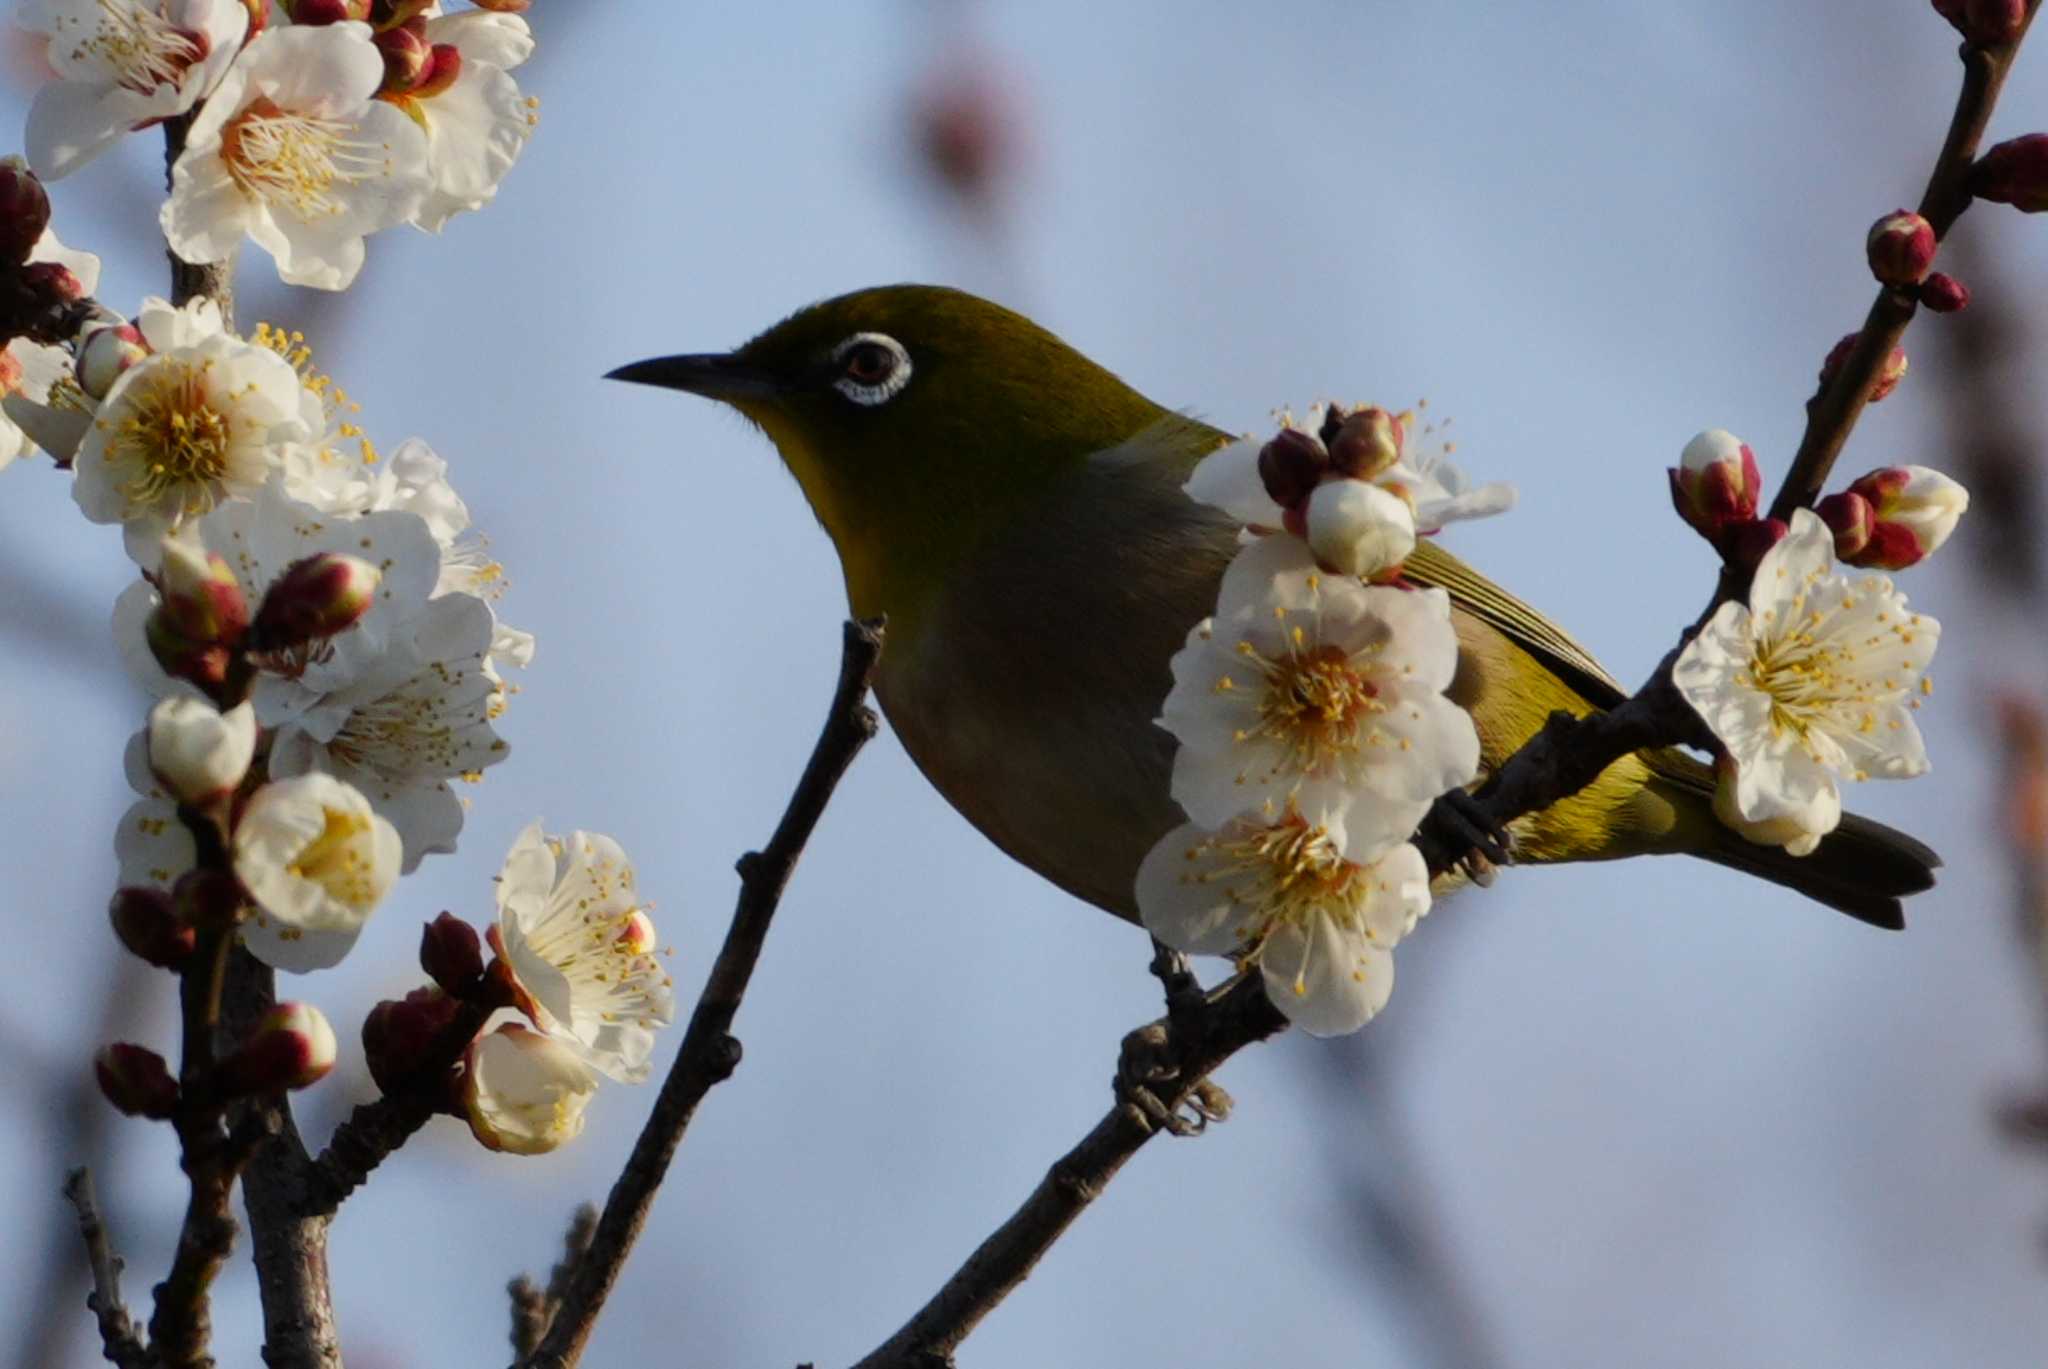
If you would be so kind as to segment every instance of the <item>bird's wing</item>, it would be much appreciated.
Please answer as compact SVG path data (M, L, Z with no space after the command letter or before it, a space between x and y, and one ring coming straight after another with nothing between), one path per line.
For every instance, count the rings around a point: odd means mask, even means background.
M1430 541L1419 541L1403 570L1404 579L1445 589L1455 605L1494 628L1543 663L1597 708L1612 708L1624 700L1629 692L1562 628Z

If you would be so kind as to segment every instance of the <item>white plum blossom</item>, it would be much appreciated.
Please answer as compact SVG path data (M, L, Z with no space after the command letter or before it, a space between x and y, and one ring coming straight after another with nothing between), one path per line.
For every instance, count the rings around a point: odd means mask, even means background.
M430 597L439 576L439 553L424 520L411 513L389 511L334 517L287 498L272 484L251 500L224 505L194 525L201 545L225 559L254 603L286 567L319 551L358 557L381 571L372 606L353 627L311 647L259 658L251 695L259 722L274 732L268 771L278 778L317 770L338 776L362 792L403 837L406 871L431 852L451 851L465 815L450 781L473 779L509 751L491 725L503 708L504 688L489 665L497 629L488 604L470 595L453 593ZM149 654L142 630L157 598L151 586L140 582L121 595L114 614L117 645L139 681L159 695L172 687Z
M600 1080L566 1045L547 1035L510 1021L483 1035L471 1046L464 1075L464 1100L471 1131L478 1141L492 1150L524 1155L544 1154L575 1138L583 1129L587 1105Z
M375 98L386 69L366 23L270 28L252 41L191 126L160 220L172 249L189 261L225 260L245 234L274 257L285 282L333 290L350 284L363 264L365 235L412 219L429 188L426 138L417 124L393 105Z
M1196 626L1171 664L1174 681L1159 722L1179 740L1171 794L1195 822L1213 829L1248 811L1269 821L1292 805L1319 823L1342 819L1337 849L1381 849L1410 835L1437 797L1476 778L1480 745L1470 716L1444 695L1456 671L1458 648L1444 591L1370 587L1320 571L1304 545L1294 538L1269 535L1244 548L1226 573L1216 617Z
M523 95L508 72L526 61L535 45L525 20L514 14L471 10L426 19L425 40L437 48L452 48L456 54L456 74L450 83L434 82L430 93L390 92L385 96L418 123L425 134L432 185L413 220L425 230L438 232L455 213L478 209L495 197L498 185L520 155L537 121L536 102Z
M253 758L258 732L253 706L245 701L222 713L210 701L192 694L175 694L160 701L150 712L146 735L151 773L175 796L188 803L205 803L230 793L242 781Z
M1925 673L1939 640L1939 623L1909 609L1889 578L1879 575L1846 576L1834 567L1832 534L1819 517L1803 509L1793 515L1790 532L1761 558L1746 604L1725 603L1682 653L1672 675L1677 688L1726 748L1733 782L1725 774L1716 809L1739 818L1738 831L1801 855L1811 850L1841 819L1840 779L1916 777L1929 765L1912 712L1931 685Z
M18 337L9 342L0 358L0 470L38 446L63 463L71 460L88 427L94 406L80 391L72 373L72 355L67 348ZM47 228L26 258L29 263L57 263L67 268L88 296L98 290L101 260L92 253L67 248Z
M1369 481L1341 478L1316 487L1306 505L1306 540L1318 563L1341 575L1370 579L1396 571L1413 551L1417 537L1414 510L1405 500Z
M297 375L274 353L222 331L217 309L204 300L185 310L151 302L136 321L155 354L122 373L97 407L77 451L73 497L91 521L123 524L130 555L153 564L163 533L233 497L253 495L279 466L282 444L304 437Z
M1187 494L1196 501L1218 508L1246 527L1265 531L1281 528L1285 511L1266 489L1258 468L1259 453L1264 444L1261 439L1247 436L1224 444L1197 463L1184 487Z
M1450 523L1495 515L1512 509L1516 501L1515 487L1502 481L1474 485L1449 458L1454 448L1433 423L1418 428L1420 405L1396 416L1401 455L1397 463L1374 479L1380 486L1407 499L1414 511L1417 531L1425 535L1434 534Z
M18 15L24 28L48 37L47 58L58 79L38 92L28 115L25 140L29 161L40 176L54 180L86 164L125 133L183 113L216 88L240 50L250 15L242 0L25 0Z
M1427 868L1416 848L1404 842L1362 860L1345 859L1342 832L1291 810L1277 819L1241 817L1214 831L1189 823L1165 835L1142 862L1135 885L1143 925L1164 943L1187 953L1230 955L1242 966L1259 968L1269 997L1288 1019L1314 1036L1340 1035L1359 1029L1385 1005L1393 987L1393 948L1431 906Z
M269 782L254 792L241 814L232 835L232 860L236 876L258 907L242 928L243 941L253 956L276 969L299 973L332 966L344 957L400 872L401 840L391 824L373 811L364 795L330 775L312 774Z
M166 889L196 864L196 848L190 832L178 818L175 804L166 796L146 797L128 807L116 829L115 852L121 886L143 886Z
M489 935L493 947L512 971L524 1010L539 1028L562 1040L590 1066L621 1082L639 1082L647 1077L654 1029L674 1021L673 985L656 955L654 926L636 892L634 870L621 848L610 837L577 831L564 838L546 836L537 821L517 837L497 881L498 922Z

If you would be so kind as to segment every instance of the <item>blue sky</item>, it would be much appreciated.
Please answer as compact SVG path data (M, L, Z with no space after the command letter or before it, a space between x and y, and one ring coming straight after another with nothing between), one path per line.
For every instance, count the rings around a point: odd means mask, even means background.
M1872 218L1917 196L1954 94L1952 36L1924 4L1742 0L1721 6L1124 5L536 6L541 129L495 206L426 236L379 237L348 313L325 332L247 256L243 316L304 326L384 446L418 433L439 448L513 581L502 611L540 641L505 722L513 756L477 786L461 849L405 881L345 967L294 986L351 1034L368 1004L412 985L417 921L447 907L483 921L497 864L527 821L612 832L637 859L685 994L695 992L731 908L734 856L764 840L810 744L831 680L844 604L830 548L763 440L712 405L599 381L624 360L732 345L810 299L893 279L961 283L1024 309L1148 393L1236 429L1325 394L1453 415L1470 472L1519 485L1513 516L1457 529L1452 547L1570 625L1626 681L1646 674L1711 587L1710 553L1667 512L1662 468L1700 427L1732 428L1781 474L1820 355L1868 306L1860 238ZM1361 1129L1346 1049L1289 1037L1226 1068L1239 1113L1203 1139L1150 1146L966 1350L973 1366L1427 1363L1383 1277L1356 1259L1344 1173L1386 1171L1389 1125L1502 1361L1519 1365L2028 1363L2048 1332L2037 1247L2048 1173L1995 1139L1988 1107L2043 1072L2039 991L2015 949L1992 835L1984 687L2042 669L2037 628L1978 609L1956 553L1904 586L1948 628L1925 728L1938 770L1923 782L1858 790L1855 806L1929 839L1949 863L1904 936L1885 936L1723 871L1676 860L1523 872L1442 905L1402 950L1399 991L1373 1032L1381 1129ZM598 1336L592 1363L844 1363L892 1331L1102 1111L1119 1036L1157 1010L1143 939L1014 867L943 805L887 736L858 761L797 875L740 1022L747 1062L706 1104ZM102 626L129 567L46 468L6 472L0 543L19 595L0 663L0 775L13 799L0 843L30 976L0 1010L25 1086L87 1058L111 946L102 929L122 741L141 719ZM489 1156L441 1123L346 1207L333 1234L337 1299L352 1364L483 1363L503 1345L505 1279L550 1262L568 1208L605 1190L652 1090L606 1088L578 1145L540 1161ZM903 100L962 23L1018 90L1029 128L1000 258L918 188L901 147ZM135 146L55 189L61 233L108 256L111 302L163 288L145 200L155 147ZM177 1206L169 1138L133 1123L101 1185L141 1297L167 1258ZM1942 456L1928 319L1907 340L1921 369L1861 427L1843 470ZM41 1231L63 1168L46 1108L16 1107L0 1123L0 1229ZM2048 275L2043 224L1985 210L1965 222L2034 301ZM222 1289L223 1363L253 1363L253 1286L241 1265ZM2037 50L2001 107L2001 136L2048 126ZM369 1085L346 1069L300 1109L317 1136ZM171 1041L169 981L153 983L139 1036Z

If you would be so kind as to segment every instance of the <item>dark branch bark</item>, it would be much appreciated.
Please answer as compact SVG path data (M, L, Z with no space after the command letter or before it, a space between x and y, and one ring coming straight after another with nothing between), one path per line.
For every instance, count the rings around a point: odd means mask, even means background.
M782 893L809 838L842 775L877 728L877 719L865 702L883 642L882 624L847 623L838 683L826 722L792 798L766 848L739 859L741 885L734 918L651 1114L605 1206L587 1255L579 1260L558 1314L540 1348L521 1362L525 1369L567 1369L580 1361L598 1315L640 1231L674 1153L697 1107L710 1089L730 1076L740 1061L740 1044L730 1033Z

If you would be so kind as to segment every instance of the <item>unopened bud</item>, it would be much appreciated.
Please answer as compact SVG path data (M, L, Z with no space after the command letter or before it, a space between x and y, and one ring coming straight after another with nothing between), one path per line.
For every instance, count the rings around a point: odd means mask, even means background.
M1914 565L1939 548L1954 530L1969 501L1968 490L1946 475L1925 466L1899 466L1872 472L1851 483L1848 492L1867 501L1875 516L1869 542L1855 554L1842 557L1850 564L1872 569L1901 570Z
M248 27L245 36L245 40L252 40L267 28L271 18L272 0L241 0L249 15Z
M531 8L531 0L473 0L478 8L503 13L523 13Z
M180 634L196 642L233 646L241 640L249 625L249 610L239 580L225 558L186 538L169 535L162 540L156 584L160 598L159 611Z
M50 217L50 203L43 185L20 156L0 157L0 261L10 265L23 263L47 229Z
M85 297L86 292L81 282L68 268L58 262L29 262L20 268L19 278L32 298L36 299L44 309L77 302Z
M1918 213L1902 209L1877 220L1867 236L1867 256L1872 273L1883 284L1898 287L1910 286L1919 282L1931 267L1938 247L1933 226Z
M179 877L171 891L177 914L181 922L194 928L223 929L237 921L245 906L245 898L239 881L227 872L201 868L194 869Z
M1973 43L1984 46L2000 45L2011 42L2019 37L2025 25L2026 0L1963 0L1961 32Z
M433 44L424 72L409 93L415 97L423 99L437 96L452 87L460 75L462 67L462 54L453 44Z
M1868 500L1850 490L1825 497L1815 505L1815 512L1834 534L1837 560L1849 562L1864 550L1871 538L1875 524L1875 513Z
M433 0L371 0L368 18L374 29L381 31L406 23L425 14L432 6Z
M1724 556L1729 564L1743 570L1753 571L1764 555L1789 533L1789 527L1784 521L1773 518L1762 518L1739 525L1729 532Z
M334 635L354 625L372 605L381 573L366 560L340 553L322 552L290 564L271 586L258 609L252 630L263 651L285 649Z
M139 1045L117 1042L104 1047L94 1058L95 1075L102 1093L112 1105L124 1114L158 1120L168 1119L176 1110L180 1089L162 1056Z
M374 1081L385 1095L397 1092L414 1082L438 1038L454 1021L461 1008L457 1001L436 987L424 987L408 993L404 999L380 1001L363 1020L362 1037L366 1063Z
M1317 487L1307 502L1305 528L1308 544L1319 563L1333 572L1365 578L1384 578L1397 571L1414 549L1416 538L1413 508L1402 498L1370 482L1338 478Z
M92 400L101 400L121 374L150 355L150 349L139 329L132 324L120 323L101 326L88 332L78 349L73 373L82 391Z
M1329 455L1316 439L1298 429L1285 427L1259 450L1258 472L1268 494L1283 510L1298 507L1320 481L1329 464Z
M337 1042L329 1022L317 1008L307 1003L283 1002L272 1007L238 1049L219 1064L219 1079L222 1089L230 1095L279 1092L307 1087L328 1075L337 1059Z
M1927 277L1919 287L1918 296L1922 305L1936 313L1951 313L1960 311L1968 305L1971 293L1960 281L1945 273L1935 272Z
M301 26L318 26L351 21L367 21L371 16L371 0L283 0L284 8L294 24Z
M472 925L449 912L444 912L424 925L419 954L421 967L443 991L455 997L464 997L476 986L484 971L481 939Z
M1976 198L2012 205L2026 212L2048 211L2048 133L2034 133L1998 144L1980 157L1970 171L1969 188Z
M1339 475L1371 481L1400 459L1403 435L1399 421L1382 408L1368 407L1357 410L1344 419L1329 447L1331 466Z
M1908 361L1903 348L1894 346L1891 350L1879 372L1872 382L1868 398L1868 403L1877 403L1891 394L1907 373ZM1819 373L1820 388L1824 392L1831 386L1860 337L1860 333L1851 333L1843 337L1829 352Z
M1680 466L1667 471L1675 511L1705 539L1726 553L1730 530L1755 520L1762 483L1758 465L1750 446L1723 429L1709 429L1698 434L1683 447Z
M194 640L179 631L160 606L145 621L145 640L156 661L169 676L192 683L208 694L214 694L224 687L232 667L234 650L222 644Z
M178 802L201 806L224 800L242 782L253 757L258 731L252 703L245 701L222 714L210 701L188 695L173 695L153 706L146 729L150 770Z
M381 90L388 94L411 92L424 79L432 60L432 46L425 37L425 19L417 19L376 34L374 41L384 60L385 74Z
M125 949L150 965L175 970L184 963L196 946L196 930L177 916L174 899L162 890L147 886L128 886L117 890L110 902L109 915L113 930Z

